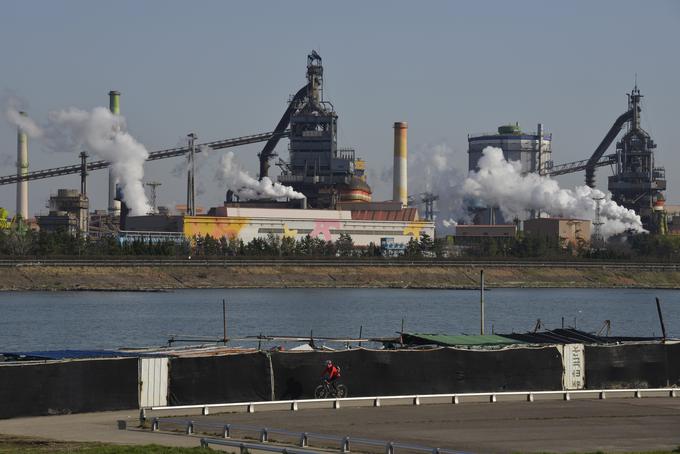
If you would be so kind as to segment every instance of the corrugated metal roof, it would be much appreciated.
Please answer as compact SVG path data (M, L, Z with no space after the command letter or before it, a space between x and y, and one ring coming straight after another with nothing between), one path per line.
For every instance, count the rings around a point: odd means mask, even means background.
M417 208L405 208L401 210L358 210L350 212L353 220L391 221L398 221L402 222L407 221L414 221L418 220Z
M539 344L543 343L554 344L580 343L591 344L605 344L621 342L636 342L659 341L659 337L632 337L610 336L601 336L576 329L570 328L550 330L537 332L521 333L503 334L503 336L520 341Z
M436 334L404 333L402 336L404 344L429 345L458 346L493 345L503 345L523 343L525 342L513 339L498 335L458 335Z

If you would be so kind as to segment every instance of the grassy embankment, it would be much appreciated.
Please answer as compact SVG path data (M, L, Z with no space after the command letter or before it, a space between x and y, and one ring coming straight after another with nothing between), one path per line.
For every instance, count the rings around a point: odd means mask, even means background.
M198 447L194 448L174 448L156 445L148 445L132 446L95 443L88 443L66 442L29 438L0 435L0 453L45 454L134 454L190 454L203 453L207 451ZM680 454L680 448L671 451L658 451L627 453L628 454ZM583 454L605 454L600 452Z
M456 267L415 265L399 267L387 267L364 265L350 266L298 266L242 265L222 267L142 266L138 267L94 266L45 266L5 267L0 274L0 290L158 290L190 288L353 288L445 288L454 289L477 288L479 281L479 267ZM548 288L680 288L680 271L657 271L634 269L609 268L605 265L597 268L582 268L565 266L543 267L494 267L485 269L486 287Z

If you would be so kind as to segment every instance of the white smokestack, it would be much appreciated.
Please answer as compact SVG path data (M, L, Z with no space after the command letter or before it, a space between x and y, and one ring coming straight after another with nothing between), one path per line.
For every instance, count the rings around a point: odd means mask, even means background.
M28 172L28 136L21 124L22 122L16 122L19 124L17 138L17 176L25 176ZM17 182L16 201L16 214L21 216L24 221L28 219L28 180L24 180ZM18 112L22 117L26 117L26 112Z
M394 154L393 177L393 200L401 202L404 207L408 204L407 161L407 132L408 126L406 122L394 122Z

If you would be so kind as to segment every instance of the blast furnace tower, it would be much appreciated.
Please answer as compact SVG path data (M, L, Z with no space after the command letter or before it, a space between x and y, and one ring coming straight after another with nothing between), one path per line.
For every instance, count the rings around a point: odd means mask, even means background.
M636 84L634 88L628 96L628 110L629 114L628 131L616 145L616 163L613 175L608 178L608 189L612 194L612 199L627 208L632 209L640 215L644 228L655 233L663 233L665 226L659 224L663 222L662 216L656 216L654 209L659 206L663 207L664 198L663 193L666 189L665 168L655 166L654 151L657 146L646 131L641 128L640 121L640 101L642 97Z
M278 181L306 195L310 208L333 208L337 202L344 201L371 202L371 189L360 175L361 169L357 172L355 154L355 149L337 147L337 125L338 117L332 104L323 98L323 72L322 59L316 51L312 51L307 57L307 84L290 102L288 112L290 112L290 128L289 161L280 163L282 171Z

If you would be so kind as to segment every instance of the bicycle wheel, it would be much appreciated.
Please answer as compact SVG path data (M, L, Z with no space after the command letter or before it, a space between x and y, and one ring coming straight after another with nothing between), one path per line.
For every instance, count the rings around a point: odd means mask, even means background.
M336 393L338 398L342 398L347 397L348 393L348 389L347 388L344 384L338 384L337 387L337 393Z
M320 384L315 389L314 393L314 397L318 399L321 399L326 397L327 393L326 389L324 385Z

